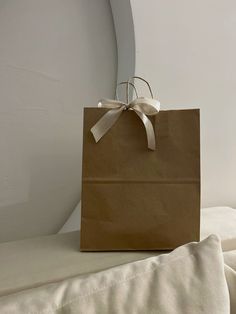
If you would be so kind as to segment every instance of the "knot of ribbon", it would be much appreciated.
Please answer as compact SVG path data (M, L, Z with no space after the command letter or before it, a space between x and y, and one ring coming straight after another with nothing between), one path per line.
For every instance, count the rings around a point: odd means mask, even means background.
M98 107L110 109L109 111L105 113L91 129L93 135L96 142L97 143L108 131L115 123L119 118L122 113L127 110L131 110L138 115L142 122L145 128L147 137L148 148L155 151L156 145L155 134L153 126L151 122L147 116L153 116L157 114L160 110L160 102L157 100L152 98L138 97L129 103L125 103L121 101L117 100L105 99L101 100L98 104Z

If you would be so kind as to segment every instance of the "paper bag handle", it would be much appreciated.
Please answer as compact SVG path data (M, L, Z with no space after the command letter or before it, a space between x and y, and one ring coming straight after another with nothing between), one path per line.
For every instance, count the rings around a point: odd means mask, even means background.
M127 81L123 81L123 82L118 83L116 87L115 97L117 101L118 100L119 101L120 100L118 96L118 88L121 84L122 85L126 84L126 102L129 103L129 87L127 86L131 85L133 88L135 92L137 99L138 97L138 95L137 90L135 86L132 82Z
M129 81L133 79L138 79L146 83L146 85L147 85L152 99L154 98L153 95L153 93L150 85L148 81L141 77L137 76L132 76L134 77L131 77L128 79L128 83L132 83ZM127 88L128 100L129 98L129 84L127 84Z

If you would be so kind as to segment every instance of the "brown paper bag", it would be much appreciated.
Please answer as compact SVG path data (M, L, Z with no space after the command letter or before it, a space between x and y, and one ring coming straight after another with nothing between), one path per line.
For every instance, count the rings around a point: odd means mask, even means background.
M138 250L163 250L172 249L187 242L199 240L200 226L200 154L199 109L161 111L155 116L150 118L155 130L157 146L155 151L147 150L147 142L144 128L138 116L131 110L124 111L115 124L97 144L90 130L94 125L108 110L103 108L84 108L83 156L82 193L81 238L80 250L85 251Z

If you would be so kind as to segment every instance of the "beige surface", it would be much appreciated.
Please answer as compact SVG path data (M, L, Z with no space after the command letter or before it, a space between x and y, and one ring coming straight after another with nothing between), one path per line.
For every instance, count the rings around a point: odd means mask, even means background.
M0 295L2 295L31 287L62 280L76 275L99 271L113 266L159 254L156 252L136 252L86 253L79 252L79 231L74 232L43 237L13 242L4 243L0 244ZM212 233L217 234L221 239L221 243L223 251L236 250L236 234L235 230L236 218L236 210L228 207L203 208L201 215L201 239L203 239ZM236 270L236 251L224 253L226 263Z
M230 314L235 314L236 280L236 273L228 266L224 266L220 241L216 236L212 236L199 243L191 243L181 247L168 254L131 263L86 276L75 277L61 282L22 292L18 294L0 298L0 308L1 314L51 313L92 314L171 314Z
M155 255L158 252L138 252L134 253L130 252L126 253L119 252L111 253L85 253L79 252L79 232L70 232L72 233L61 234L20 241L4 243L0 244L0 295L2 295L48 283L59 281L76 275L99 271L117 265Z
M2 295L28 288L62 280L76 275L85 274L102 270L111 267L158 254L158 252L128 252L86 253L79 252L79 231L31 239L5 243L0 244L0 295ZM236 210L228 207L215 207L202 210L201 223L201 239L203 239L212 233L214 233L221 237L221 243L223 251L235 250L234 252L225 252L224 255L227 264L236 270L236 235L235 229L236 219Z

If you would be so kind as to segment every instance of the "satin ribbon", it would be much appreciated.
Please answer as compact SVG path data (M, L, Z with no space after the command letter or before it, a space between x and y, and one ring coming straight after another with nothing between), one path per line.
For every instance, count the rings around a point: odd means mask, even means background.
M148 147L149 149L154 150L156 149L155 132L152 124L148 117L149 116L153 116L157 114L160 110L160 102L151 98L139 97L127 104L118 100L103 99L98 103L98 107L110 109L109 111L105 113L91 129L93 135L96 142L97 143L108 131L115 123L119 118L123 111L128 110L133 110L138 116L141 120L145 128L147 137Z

